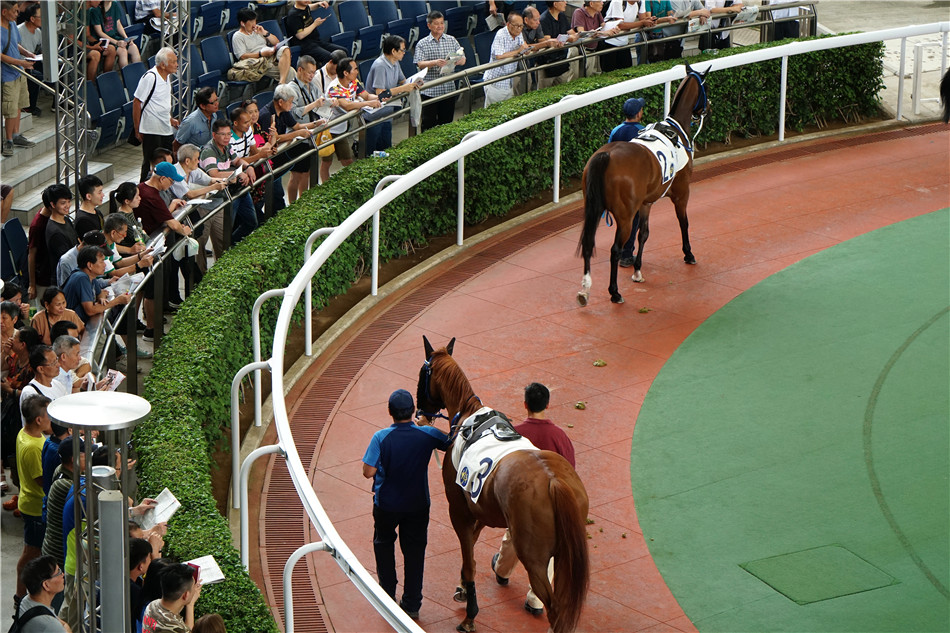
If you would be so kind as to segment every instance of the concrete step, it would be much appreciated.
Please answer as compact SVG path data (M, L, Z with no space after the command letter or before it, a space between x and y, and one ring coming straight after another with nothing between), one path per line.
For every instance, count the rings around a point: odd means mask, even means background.
M15 188L15 195L11 213L27 226L42 205L42 190L56 180L55 156L50 153L23 169L32 169L36 171L35 176L21 177L19 188ZM114 166L110 163L88 161L86 173L98 176L105 183L111 182L114 177ZM24 187L25 182L32 183L30 187ZM4 174L4 182L10 182ZM72 186L72 180L64 184Z
M42 159L46 155L55 155L55 132L51 130L26 135L28 139L37 144L31 148L15 148L13 156L0 158L0 169L4 174L4 183L9 182L8 175L12 171L22 166L31 165L34 161Z

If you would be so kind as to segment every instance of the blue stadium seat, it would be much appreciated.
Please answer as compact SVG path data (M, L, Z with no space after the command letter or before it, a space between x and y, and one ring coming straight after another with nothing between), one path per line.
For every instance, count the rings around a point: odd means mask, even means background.
M223 82L224 80L229 88L242 89L249 84L245 81L236 81L226 80L227 72L233 64L231 55L222 36L214 36L202 40L200 44L201 55L205 63L205 68L207 73L218 71ZM224 96L219 93L219 97ZM207 81L206 77L203 81Z
M362 61L358 63L359 69L359 76L360 82L365 84L370 71L371 66L375 60L375 58L371 59L367 59ZM374 93L375 91L368 86L366 86L367 91Z
M384 25L372 25L359 29L359 35L360 47L357 55L357 59L366 59L378 57L381 52L381 39L384 29Z
M341 25L332 7L325 9L319 8L310 12L316 18L326 17L325 21L317 27L318 32L322 40L329 40L331 36L342 31Z
M276 20L267 20L259 23L265 31L274 35L280 40L284 40L286 36L282 25Z
M141 78L147 70L143 62L130 63L121 70L122 77L130 98L132 97Z
M197 7L197 14L200 19L201 24L200 28L192 36L196 38L201 38L211 36L221 32L226 21L224 13L227 6L226 2L222 0L215 0L217 1L208 2ZM196 3L192 3L192 14L194 15Z
M104 112L101 106L99 90L94 82L86 82L87 96L86 106L93 126L99 129L100 135L96 147L100 149L114 145L117 141L119 136L120 122L123 116L122 105L117 108Z
M28 247L27 233L17 217L12 217L2 225L2 279L6 282L14 281L23 288L27 288L29 284Z
M226 110L226 114L229 119L231 118L231 113L236 109L241 106L241 101L237 101L227 105ZM259 108L265 104L258 102Z
M429 3L430 10L434 11L438 11L445 15L448 9L460 7L458 0L430 0Z
M419 71L417 67L413 62L411 56L408 54L402 57L404 58L400 62L400 67L407 78Z
M445 11L446 33L455 37L458 39L467 38L474 29L474 16L473 7L466 5L450 8Z
M274 91L265 91L254 95L253 98L260 106L265 105L273 101Z
M197 77L205 72L204 62L197 46L193 43L191 43L189 49L189 61L192 65L192 78Z
M468 37L459 40L464 52L466 60L466 64L463 68L470 69L478 65L475 51ZM474 81L480 81L480 79L470 78Z
M95 82L102 100L104 113L123 107L121 106L128 101L123 84L122 80L118 72L114 71L98 74Z
M474 36L474 44L475 50L478 56L478 65L488 64L491 60L491 47L495 36L494 32L486 31L487 32L480 33Z
M131 101L123 105L121 118L122 124L120 127L120 133L118 139L119 142L125 141L131 134L133 126L133 119L132 114L133 106L133 102Z
M415 24L415 18L407 18L405 19L400 19L388 22L385 25L385 33L401 36L407 41L407 46L411 46L412 28Z
M143 49L144 41L143 43L144 35L144 24L130 24L128 25L124 25L124 29L128 37L131 38L140 51Z
M356 45L356 33L352 31L345 31L332 36L330 41L335 44L341 46L349 51L350 56L355 56L356 50L355 43Z
M487 31L488 29L485 20L489 14L488 2L474 2L471 3L475 19L475 23L472 35Z
M362 2L356 1L348 1L339 4L339 17L344 30L351 30L358 31L363 28L371 25L371 23L365 7Z
M250 4L247 0L228 0L226 10L227 13L225 23L223 29L227 30L239 28L238 11L243 8L247 8Z
M393 0L375 0L368 3L369 12L374 24L385 24L399 19L398 10Z

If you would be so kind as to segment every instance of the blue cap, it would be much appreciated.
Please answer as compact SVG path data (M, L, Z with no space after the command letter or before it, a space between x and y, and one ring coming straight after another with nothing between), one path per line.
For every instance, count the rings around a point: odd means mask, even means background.
M389 411L392 416L396 418L403 419L411 416L414 411L414 402L410 393L402 388L393 392L389 399Z
M626 118L632 118L638 114L643 108L645 104L645 99L641 98L629 98L624 102L623 109L623 113Z
M59 456L62 462L72 461L74 452L73 451L73 439L70 435L61 440L57 450ZM80 438L79 445L80 452L84 450L84 442Z
M171 178L174 182L180 182L184 180L183 176L178 171L173 165L165 161L164 161L157 164L154 170L154 173L160 176Z

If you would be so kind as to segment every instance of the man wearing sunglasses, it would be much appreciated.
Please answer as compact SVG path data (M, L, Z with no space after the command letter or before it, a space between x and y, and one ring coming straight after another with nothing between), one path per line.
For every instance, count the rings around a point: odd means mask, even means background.
M20 602L16 618L20 630L41 631L66 631L65 625L55 614L51 606L53 599L64 590L64 574L53 556L41 556L27 563L21 573L20 579L25 585L29 595L24 597ZM26 627L28 621L31 626Z

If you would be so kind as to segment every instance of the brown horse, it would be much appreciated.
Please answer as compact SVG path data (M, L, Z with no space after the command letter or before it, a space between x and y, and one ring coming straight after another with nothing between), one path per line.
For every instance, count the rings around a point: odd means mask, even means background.
M548 620L554 633L564 633L575 630L589 584L589 559L585 523L589 503L585 488L570 463L556 452L532 450L515 451L502 458L484 480L477 505L470 494L456 483L456 470L448 450L442 469L451 522L459 539L462 553L461 585L456 592L456 601L466 601L466 617L456 628L464 633L474 631L478 608L474 583L475 571L474 547L483 526L509 528L518 557L527 571L532 589L547 609ZM444 348L435 351L423 336L426 360L421 370L417 393L417 405L422 415L433 418L444 408L452 421L450 436L454 440L463 420L482 406L464 373L451 356L455 338ZM554 557L554 587L547 576L548 563Z
M653 203L665 196L672 200L681 230L684 260L688 264L696 264L689 242L687 208L693 163L692 139L688 136L691 120L699 119L700 127L709 110L709 102L704 85L706 73L701 75L686 64L687 76L679 85L671 107L671 115L655 126L658 131L664 129L684 146L688 154L688 163L676 173L671 183L663 180L660 162L649 149L635 142L615 142L604 145L590 158L583 172L582 183L585 199L585 220L577 251L584 257L584 274L577 300L582 307L587 305L591 286L590 259L594 249L595 234L603 212L612 214L616 222L616 234L611 250L611 272L609 288L612 303L624 303L618 290L617 271L622 248L630 236L638 211L639 215L638 246L634 264L633 282L642 282L641 266L644 246L649 236L649 214Z

